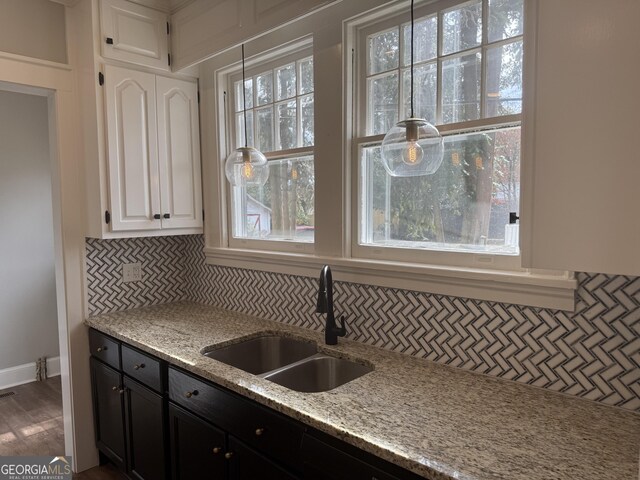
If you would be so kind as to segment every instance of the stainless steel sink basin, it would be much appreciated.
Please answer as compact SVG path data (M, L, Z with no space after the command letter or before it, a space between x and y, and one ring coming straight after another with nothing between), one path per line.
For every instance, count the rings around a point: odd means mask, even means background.
M265 335L250 339L218 349L203 352L204 355L227 364L256 375L271 371L296 362L317 353L317 344L275 335Z
M362 376L372 371L371 367L350 361L322 354L317 354L292 365L263 376L270 381L299 392L319 392L328 391Z

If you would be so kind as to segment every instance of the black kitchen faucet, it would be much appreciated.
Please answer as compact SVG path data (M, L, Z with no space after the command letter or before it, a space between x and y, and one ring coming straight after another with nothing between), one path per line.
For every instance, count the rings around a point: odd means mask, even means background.
M325 343L329 345L333 345L337 344L337 337L346 335L345 321L344 316L341 316L341 326L337 325L334 315L333 302L333 290L331 269L327 264L322 268L319 280L319 287L316 313L327 313L325 329Z

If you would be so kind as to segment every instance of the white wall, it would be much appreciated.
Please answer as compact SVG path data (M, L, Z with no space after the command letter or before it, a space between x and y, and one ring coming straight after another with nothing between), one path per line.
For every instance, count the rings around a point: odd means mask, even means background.
M45 97L0 91L0 370L32 362L41 356L54 357L59 356L54 262L53 223L47 101Z
M65 24L65 9L63 5L46 0L0 0L0 51L61 63L67 63Z

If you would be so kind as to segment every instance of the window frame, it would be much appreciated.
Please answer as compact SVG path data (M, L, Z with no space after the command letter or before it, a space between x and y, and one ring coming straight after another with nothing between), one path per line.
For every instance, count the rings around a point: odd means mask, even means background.
M200 109L204 203L206 211L204 252L207 264L316 278L321 267L330 263L336 280L433 294L564 310L574 310L577 282L572 272L527 269L513 271L431 265L422 263L356 258L351 251L352 196L350 189L355 175L351 161L356 118L355 113L354 62L355 30L366 23L386 18L408 9L405 1L372 0L368 2L338 2L291 22L287 26L244 41L249 65L255 56L282 49L307 37L313 36L315 111L315 156L323 160L315 162L316 232L313 252L298 251L293 245L289 251L249 247L231 247L228 243L229 222L227 217L228 187L224 172L224 161L228 153L223 74L238 63L239 46L220 53L199 65ZM533 144L535 93L537 11L533 2L525 1L523 95L521 190L522 217L520 229L523 257L530 258L533 246L530 242L533 214Z
M296 94L288 100L294 99L299 108L301 98L309 94L300 94L298 79L299 71L297 62L309 58L313 58L313 46L311 36L303 39L257 55L245 61L245 79L252 78L262 73L275 70L293 63L296 68ZM239 198L243 194L235 188L227 187L226 195L227 245L232 248L303 253L313 253L315 241L303 242L286 239L261 239L238 237L234 237L234 215L238 215L234 210L234 197ZM224 69L220 74L221 86L224 90L224 110L226 143L229 152L236 148L237 128L236 115L242 111L236 112L235 107L235 83L242 80L241 64L236 64ZM289 149L276 150L261 152L266 156L268 162L308 156L313 156L315 161L315 139L314 145ZM252 89L252 107L246 109L254 112L259 108L271 105L273 109L273 135L274 147L277 143L277 106L287 100L276 100L276 80L274 72L273 83L273 102L257 107L255 83ZM254 142L255 140L255 113L254 115ZM297 132L297 137L300 138L301 132ZM313 92L315 105L315 86ZM299 117L297 112L297 126Z
M368 75L368 40L371 35L382 33L397 28L399 33L398 67L385 73L398 71L398 119L403 118L403 90L402 71L408 67L402 65L402 27L407 24L405 11L397 11L383 17L363 15L363 19L351 26L352 47L357 54L353 66L354 90L352 91L353 117L350 158L352 173L351 191L352 221L350 226L351 252L353 258L383 261L408 262L437 266L457 268L477 268L510 272L526 272L522 265L522 248L517 255L486 252L471 252L449 251L445 249L405 248L360 243L362 223L365 213L359 204L364 193L361 182L364 173L361 158L361 148L381 144L385 134L369 134L367 127L369 117L368 106L368 80L383 73ZM437 33L438 43L435 57L422 63L427 64L435 62L438 78L436 100L436 125L443 137L519 126L523 135L522 123L523 113L483 118L486 107L486 64L487 58L486 53L489 49L519 41L524 43L524 33L505 39L488 42L488 0L482 0L482 36L480 45L443 55L443 38L442 17L446 12L477 1L446 0L418 6L415 10L416 21L435 15L438 20ZM480 119L454 123L442 124L442 77L443 61L481 51L480 100Z

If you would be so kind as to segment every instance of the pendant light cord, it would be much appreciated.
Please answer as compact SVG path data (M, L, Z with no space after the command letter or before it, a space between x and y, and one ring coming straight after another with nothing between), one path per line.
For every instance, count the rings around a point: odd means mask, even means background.
M246 97L245 74L245 57L244 44L242 44L242 74L243 96L243 109L244 127L245 147L248 147L247 120L246 109Z
M410 72L411 76L410 93L410 103L411 113L410 117L413 118L414 116L414 53L414 0L411 0L411 33L410 56L411 68ZM246 126L245 128L245 134L246 132Z

